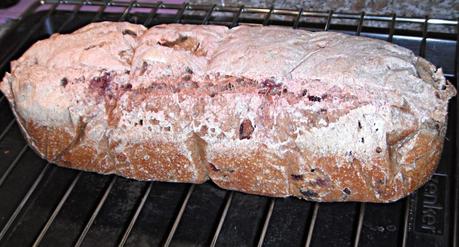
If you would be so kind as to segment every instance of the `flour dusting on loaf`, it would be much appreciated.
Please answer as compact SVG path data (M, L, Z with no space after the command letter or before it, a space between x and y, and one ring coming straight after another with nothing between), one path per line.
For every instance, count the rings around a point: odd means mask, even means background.
M92 23L70 34L56 34L35 44L20 58L12 63L12 68L0 84L0 88L8 99L26 138L35 151L47 160L62 166L143 180L200 183L210 179L220 187L249 193L279 197L293 196L316 201L352 201L389 202L408 195L428 180L436 168L441 154L445 134L449 99L456 94L456 90L445 78L442 71L405 48L383 41L331 32L311 32L279 27L241 26L231 29L221 26L182 25L178 24L160 25L147 29L140 25L118 22Z

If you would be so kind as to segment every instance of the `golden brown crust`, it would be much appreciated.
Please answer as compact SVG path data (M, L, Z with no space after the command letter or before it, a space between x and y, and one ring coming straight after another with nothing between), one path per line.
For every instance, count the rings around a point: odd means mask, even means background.
M115 173L123 176L140 180L150 180L176 182L184 182L201 183L205 181L205 173L204 177L201 170L188 169L192 164L185 156L180 153L175 145L170 143L146 143L142 144L138 144L130 145L121 153L114 152L116 167L117 167Z
M214 159L210 161L208 168L210 178L219 186L223 188L241 191L248 193L280 197L289 195L288 186L285 170L288 166L286 160L281 160L264 147L262 147L258 150L242 154L216 154Z
M394 165L395 171L390 169L390 159L374 159L368 164L356 159L348 160L336 156L322 157L312 157L304 151L304 158L312 163L302 172L298 172L298 164L296 155L287 155L282 159L263 146L253 152L241 154L229 154L225 153L215 154L213 159L205 164L203 141L197 136L190 137L188 146L195 149L192 161L181 154L178 147L170 143L146 143L130 145L122 152L114 152L116 143L111 143L109 147L101 153L89 146L77 145L70 147L64 144L72 144L72 139L64 130L41 127L29 122L26 126L29 138L39 153L48 153L48 159L61 166L107 174L113 173L123 176L140 180L146 180L201 183L210 179L222 188L241 191L248 193L278 197L283 197L291 195L309 200L322 201L352 201L385 202L394 201L414 191L427 181L435 170L440 158L443 141L441 135L433 135L423 129L397 146L397 152L403 152L404 160ZM191 169L186 169L198 162L201 166ZM416 160L415 167L409 167ZM57 158L54 154L60 154Z

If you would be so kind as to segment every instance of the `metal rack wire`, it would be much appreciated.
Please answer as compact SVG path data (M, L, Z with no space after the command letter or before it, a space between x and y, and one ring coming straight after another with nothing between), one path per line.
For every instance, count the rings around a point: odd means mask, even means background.
M243 21L255 22L264 25L269 25L276 22L272 16L290 16L292 20L278 22L283 25L289 25L293 28L308 28L308 23L303 19L314 18L323 18L320 24L325 31L331 30L335 20L355 20L357 24L350 30L355 35L361 35L365 30L364 21L379 21L387 24L387 28L381 29L386 31L387 41L392 42L397 34L396 27L398 23L410 23L422 25L420 37L419 55L425 57L430 33L428 25L435 25L456 26L455 42L456 46L454 62L454 71L447 74L448 79L456 84L459 76L459 20L453 20L433 19L428 17L420 18L409 18L392 15L385 16L379 15L370 15L363 12L355 14L347 13L336 13L332 11L308 11L302 8L295 10L238 6L198 5L185 4L145 3L132 0L128 2L112 1L45 0L40 2L35 2L24 14L21 19L34 14L40 6L48 6L35 25L31 27L27 33L17 45L11 47L0 56L0 66L3 72L12 58L17 54L48 19L58 12L61 5L74 5L70 15L56 27L57 33L64 30L81 14L83 6L97 6L98 8L90 22L101 21L110 7L122 7L123 11L116 13L118 22L128 20L130 15L143 15L143 25L150 26L157 22L160 16L166 16L158 22L192 23L209 24L218 23L233 27L238 25ZM32 184L17 205L0 231L0 245L17 223L26 206L42 184L49 172L57 168L47 162L34 179ZM33 241L33 246L39 246L48 233L50 228L76 186L80 182L84 172L76 172L68 186L44 224L40 229ZM81 246L113 189L115 185L120 179L113 175L85 224L73 246ZM117 245L122 247L126 244L153 189L154 182L146 183L127 225L122 233ZM450 197L451 206L452 225L448 241L453 246L457 246L458 222L458 165L451 167L451 186L453 190ZM170 246L186 210L191 197L196 189L197 185L189 185L185 195L162 242L162 246ZM216 224L208 244L212 246L216 246L237 192L227 191ZM310 204L310 210L303 237L303 246L312 246L322 204L305 202ZM279 199L270 198L263 213L262 222L254 243L258 246L264 245L276 206ZM368 204L361 203L357 205L356 223L353 227L350 243L344 245L362 246L362 235ZM400 236L398 243L401 246L409 246L410 222L410 213L413 207L410 198L404 200ZM12 162L8 164L0 179L0 190L18 162L27 152L28 146L24 143L22 147ZM0 144L12 129L17 127L14 118L8 120L0 134ZM241 16L248 13L264 15L259 19L245 19ZM231 13L232 17L224 18L216 18L215 13ZM149 9L146 14L133 14L134 9ZM160 10L174 10L175 12L165 15ZM9 32L13 32L21 24L20 20ZM314 30L318 30L317 25L312 25ZM4 96L0 96L0 103L4 100ZM195 14L200 11L200 15Z

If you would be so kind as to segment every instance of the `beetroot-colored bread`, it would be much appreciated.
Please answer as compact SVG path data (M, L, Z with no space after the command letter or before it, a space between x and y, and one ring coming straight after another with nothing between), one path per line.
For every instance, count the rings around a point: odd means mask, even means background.
M8 99L27 140L36 152L49 161L62 166L107 174L112 173L141 180L200 183L210 179L220 187L249 193L279 197L294 196L316 201L355 201L386 202L396 200L412 192L429 179L438 164L445 134L448 100L456 94L455 88L446 81L441 70L404 48L382 41L330 32L310 32L277 27L242 26L231 29L221 26L177 25L158 25L147 30L144 26L125 23L103 22L91 24L69 35L55 35L34 45L19 59L12 63L12 69L0 84L0 88Z

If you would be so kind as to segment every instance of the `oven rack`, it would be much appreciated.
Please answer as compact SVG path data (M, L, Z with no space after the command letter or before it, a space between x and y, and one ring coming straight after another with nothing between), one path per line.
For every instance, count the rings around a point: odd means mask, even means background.
M130 206L124 224L117 227L119 233L112 242L98 242L97 237L103 239L103 231L93 234L90 244L113 245L139 245L130 240L142 215L157 187L164 188L156 193L170 193L179 187L178 192L172 193L176 198L171 219L166 222L157 222L167 226L155 244L166 246L230 246L240 244L263 246L276 246L280 243L290 246L289 242L272 237L274 225L294 207L289 204L304 208L305 212L295 211L295 216L303 216L304 221L303 232L292 245L311 246L321 246L325 243L337 246L384 246L392 242L399 246L421 246L435 243L441 246L457 246L458 192L458 173L456 157L457 146L456 141L457 122L456 101L452 103L449 135L450 139L445 148L445 155L435 176L446 191L443 196L443 227L441 233L427 234L418 230L420 192L396 203L384 205L361 203L330 204L301 201L294 199L278 199L247 195L236 192L220 190L210 183L201 185L170 184L155 182L137 182L114 176L103 176L56 167L39 159L30 149L20 135L15 119L7 107L6 99L0 95L0 196L12 194L0 202L0 209L10 208L0 212L0 245L11 246L21 244L38 246L59 245L59 238L50 238L50 232L59 232L53 227L62 215L78 187L89 180L100 185L81 227L69 244L75 246L83 245L91 233L100 214L110 210L108 203L122 184L135 183L136 197L130 199ZM313 30L332 30L384 39L390 42L416 40L417 44L415 51L423 57L429 56L428 50L437 44L455 48L446 52L450 57L443 56L438 59L445 60L446 76L456 86L458 76L459 38L459 20L432 19L428 17L401 17L394 15L371 15L364 13L337 13L333 11L314 11L302 9L285 9L232 6L154 3L110 1L62 1L48 0L34 3L10 28L5 38L0 39L1 48L0 59L1 74L8 70L8 63L39 38L44 38L55 32L69 32L82 25L100 20L127 21L141 23L147 26L165 23L217 24L232 27L242 24L281 25ZM206 237L200 242L195 243L183 230L185 217L189 225L190 217L186 212L194 209L189 205L194 198L204 191L215 192L220 203L216 208ZM29 215L37 205L46 204L47 197L43 192L49 192L56 174L61 174L65 181L57 180L56 184L63 184L52 204L43 208L45 217L38 222L34 222ZM347 212L346 217L351 218L350 225L341 225L336 228L348 232L349 237L343 237L340 233L332 234L333 242L326 241L327 236L320 236L325 224L333 225L338 217L332 210L343 210ZM251 201L263 201L255 209L259 211L256 218L258 222L254 225L239 219L234 221L234 207L249 205ZM397 215L396 223L378 227L368 223L368 219L392 213ZM226 227L230 220L249 225L254 229L250 238ZM431 25L440 25L456 28L456 33L437 33L428 31ZM396 29L398 23L407 23L421 26L420 31ZM373 28L363 25L367 20L385 23L386 27ZM7 190L15 192L11 184L27 184L20 193L3 192ZM26 223L40 223L27 230L21 230ZM352 20L356 24L340 24L340 20ZM175 242L178 232L187 238ZM386 243L382 242L386 237L377 236L390 233ZM29 237L19 236L18 233L31 233ZM25 180L14 183L8 181L21 178ZM34 168L30 169L30 163L36 163ZM196 225L190 224L191 233ZM256 13L257 17L244 17ZM309 23L308 19L321 20ZM283 206L281 213L275 210ZM233 227L237 227L237 223L231 223ZM87 7L96 9L83 10ZM324 214L333 216L327 218Z

